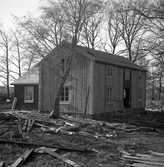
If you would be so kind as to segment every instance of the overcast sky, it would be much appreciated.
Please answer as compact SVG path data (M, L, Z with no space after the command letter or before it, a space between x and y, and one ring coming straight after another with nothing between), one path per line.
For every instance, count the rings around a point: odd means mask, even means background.
M28 12L35 14L37 13L37 10L39 6L40 2L40 0L0 0L0 22L4 23L3 24L4 29L8 29L12 27L13 26L12 15L12 14L19 17L26 15L27 15Z
M0 0L0 24L2 23L5 30L5 31L11 29L9 28L14 28L13 22L12 19L12 15L19 16L17 17L22 17L28 14L28 12L32 14L37 14L38 8L40 4L40 0ZM0 85L2 85L1 81L0 80Z

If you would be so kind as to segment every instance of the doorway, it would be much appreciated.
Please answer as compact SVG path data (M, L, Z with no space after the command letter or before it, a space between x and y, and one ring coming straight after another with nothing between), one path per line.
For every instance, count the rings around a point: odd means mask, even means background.
M131 104L130 99L130 88L123 88L123 102L124 108L130 108L130 102Z

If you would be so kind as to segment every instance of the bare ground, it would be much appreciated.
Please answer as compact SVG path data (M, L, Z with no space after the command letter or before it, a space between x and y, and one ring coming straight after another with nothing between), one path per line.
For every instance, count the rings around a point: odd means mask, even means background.
M23 111L19 112L17 111L9 112L5 111L4 114L0 113L0 139L16 141L22 141L22 137L18 130L18 117L22 118L22 124L25 119L32 118L46 127L42 127L34 124L30 132L23 140L23 142L29 142L34 144L47 145L58 145L60 148L56 152L68 159L73 161L83 167L121 167L125 166L126 162L121 156L127 152L132 155L138 153L151 154L151 151L162 152L164 153L164 112L148 112L148 111L141 115L118 116L102 121L97 121L89 119L84 119L79 116L62 115L62 117L57 120L49 119L48 115L44 114L38 114L34 112ZM0 161L4 162L5 166L9 166L27 150L35 146L27 145L13 144L6 142L0 142ZM32 153L22 166L35 167L69 167L70 165L45 153L44 154ZM81 151L76 151L65 149L63 148L83 148L91 150L93 152ZM47 125L50 128L46 128ZM10 115L14 115L14 117Z

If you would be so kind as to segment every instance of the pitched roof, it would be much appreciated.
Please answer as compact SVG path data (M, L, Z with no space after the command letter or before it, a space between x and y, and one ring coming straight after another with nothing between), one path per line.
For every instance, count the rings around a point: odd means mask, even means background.
M77 45L74 48L77 52L90 59L96 62L106 64L118 66L122 67L129 68L142 71L146 71L145 69L137 65L128 59L124 57L100 51L91 49L89 48ZM11 85L26 84L39 84L39 63L36 65L30 70L22 76L15 80ZM59 45L48 54L45 58L47 58L53 53L54 53L57 48L63 45L68 45L66 46L71 47L71 44L65 41L62 41ZM43 58L43 60L41 62L45 60Z
M13 85L17 85L21 84L25 85L29 84L27 85L32 84L38 84L39 82L39 66L38 64L36 65L22 76L17 79L12 83L10 84Z
M76 45L78 46L75 46L75 50L83 55L96 62L106 64L118 66L128 68L144 71L146 71L145 69L137 65L128 59L124 57L116 55L115 55L108 53L96 50L91 49L86 47L80 46Z

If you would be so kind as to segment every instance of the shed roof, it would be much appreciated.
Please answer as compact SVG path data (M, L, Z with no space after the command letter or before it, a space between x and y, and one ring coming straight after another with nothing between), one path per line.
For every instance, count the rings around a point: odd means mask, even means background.
M22 76L17 79L12 83L10 84L13 85L18 85L22 84L21 85L38 84L39 82L39 66L38 64L36 65Z

